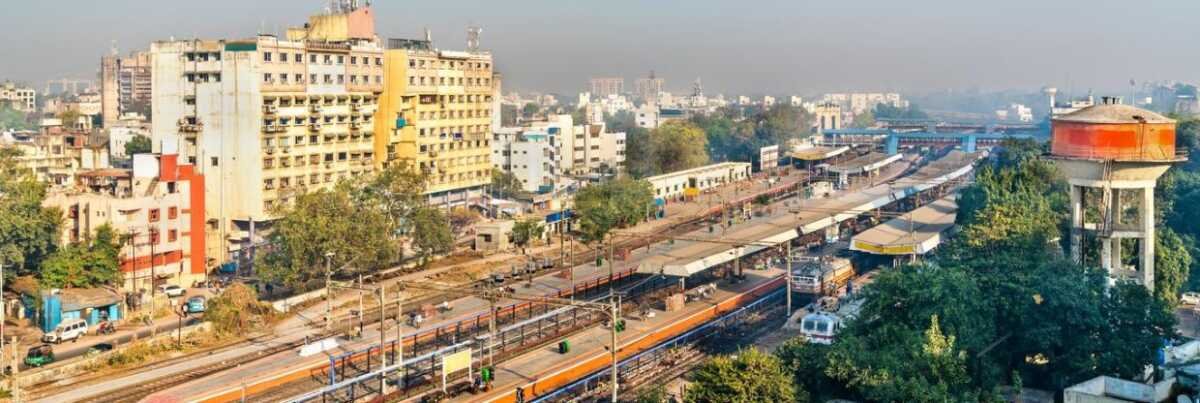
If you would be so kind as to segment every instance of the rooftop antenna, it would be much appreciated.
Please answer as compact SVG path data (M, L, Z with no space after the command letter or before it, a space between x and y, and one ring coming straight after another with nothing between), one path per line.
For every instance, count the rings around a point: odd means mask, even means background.
M425 34L425 41L430 42L432 42L432 35L431 31L427 26L424 30Z
M476 52L479 50L480 42L480 35L482 31L482 28L477 26L469 26L467 29L467 50L470 52Z

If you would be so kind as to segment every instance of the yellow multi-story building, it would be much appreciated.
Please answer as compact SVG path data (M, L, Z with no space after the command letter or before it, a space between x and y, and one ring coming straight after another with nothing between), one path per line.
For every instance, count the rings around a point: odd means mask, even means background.
M378 101L378 117L375 121L375 164L380 167L402 164L419 170L427 179L426 195L430 204L447 205L462 204L479 195L491 179L490 144L497 84L493 72L492 56L488 53L436 50L429 40L391 39L384 53L384 90Z

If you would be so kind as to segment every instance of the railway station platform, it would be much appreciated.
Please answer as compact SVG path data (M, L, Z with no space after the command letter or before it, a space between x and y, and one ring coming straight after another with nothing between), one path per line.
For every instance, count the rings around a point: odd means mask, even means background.
M878 255L903 256L914 256L928 254L943 241L944 237L954 226L958 208L955 195L951 195L909 212L856 235L851 240L850 249Z

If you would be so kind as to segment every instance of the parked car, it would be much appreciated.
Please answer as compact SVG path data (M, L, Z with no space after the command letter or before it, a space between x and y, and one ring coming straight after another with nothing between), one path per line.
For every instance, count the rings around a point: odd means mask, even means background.
M170 297L177 297L181 296L185 294L185 290L177 285L158 285L158 291Z
M1188 305L1200 305L1200 292L1183 292L1179 301L1183 304Z
M187 300L187 302L184 308L186 313L201 313L205 312L206 305L206 301L205 297L201 296L193 296Z
M40 367L52 363L55 359L53 351L51 346L47 344L43 344L29 349L25 358L24 363L30 367Z
M67 319L60 323L50 332L43 334L42 341L46 343L60 343L64 341L76 341L81 337L87 334L87 323L82 319Z

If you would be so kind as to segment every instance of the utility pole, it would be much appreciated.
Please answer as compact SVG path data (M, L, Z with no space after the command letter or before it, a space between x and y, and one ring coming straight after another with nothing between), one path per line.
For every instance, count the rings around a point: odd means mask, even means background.
M362 276L360 273L358 280L359 296L358 325L358 337L363 337L364 321L364 312L364 295L362 290L363 284Z
M397 383L403 387L406 374L406 366L404 366L403 353L402 313L403 295L403 286L397 288L396 334L396 355L394 365L400 365L400 382ZM381 309L381 316L382 314L382 307Z
M16 336L12 336L10 346L11 352L11 361L12 375L10 388L13 402L22 402L21 389L19 379L20 366L18 359L18 340Z
M620 307L619 302L619 297L613 294L610 298L611 308L610 312L611 316L611 345L610 349L611 363L611 403L618 403L618 357L617 353L618 349L618 322L620 315L619 311Z
M385 349L385 331L384 322L386 318L385 301L385 282L379 282L378 295L380 314L379 324L380 358L380 368L386 368L387 364ZM380 383L379 388L381 396L386 394L386 373L381 370L380 377ZM398 321L395 326L400 326ZM397 345L401 342L398 338Z
M489 318L489 334L487 346L488 360L488 366L494 368L494 348L496 332L496 317L497 313L496 308L496 297L494 292L489 294L489 307L490 311Z
M330 331L332 326L332 306L331 269L331 260L334 255L333 252L326 252L325 256L325 279L326 297L325 328L326 332Z
M608 266L609 270L609 287L610 295L614 293L615 288L614 281L614 274L615 274L613 262L613 247L614 249L612 235L613 234L609 234Z
M784 242L786 246L785 251L785 267L786 289L786 319L790 319L792 312L792 294L793 290L792 285L792 241L790 240Z
M7 306L7 300L5 300L3 295L4 283L4 271L5 263L0 259L0 357L3 353L4 334ZM3 367L2 363L0 367Z

